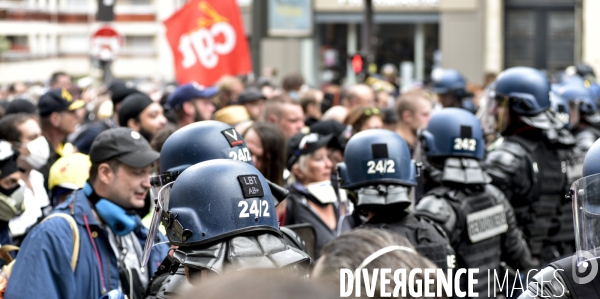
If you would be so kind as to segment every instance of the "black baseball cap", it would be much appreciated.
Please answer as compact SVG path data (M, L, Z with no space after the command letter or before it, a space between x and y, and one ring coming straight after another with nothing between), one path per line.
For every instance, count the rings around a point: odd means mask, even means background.
M43 117L48 116L55 112L72 111L76 110L84 106L85 102L79 99L75 99L67 89L63 88L57 88L49 91L40 97L38 103L39 114Z
M243 104L252 102L257 100L262 99L266 100L266 98L257 88L251 87L246 89L239 95L239 96L237 100L238 104Z
M119 109L118 114L119 124L122 126L127 126L127 121L130 119L135 118L147 107L153 103L152 99L145 94L141 93L135 93L126 97L123 101Z
M26 99L16 99L11 102L7 105L5 114L8 115L8 114L23 113L35 114L36 112L36 108L34 104L30 101Z
M333 135L337 143L333 143L329 146L332 147L338 148L343 151L347 142L351 135L351 128L334 120L328 120L324 121L319 121L315 123L310 126L310 132L319 134L324 135Z
M290 138L286 143L287 155L287 168L291 169L292 167L302 155L309 154L314 152L322 147L328 146L332 146L332 143L335 142L332 135L321 135L317 133L312 133L306 134L302 133L298 133Z
M106 130L99 134L94 140L89 153L90 159L92 163L100 163L114 158L120 162L133 168L142 168L148 166L159 158L159 153L153 150L147 140L137 132L129 128L121 127Z

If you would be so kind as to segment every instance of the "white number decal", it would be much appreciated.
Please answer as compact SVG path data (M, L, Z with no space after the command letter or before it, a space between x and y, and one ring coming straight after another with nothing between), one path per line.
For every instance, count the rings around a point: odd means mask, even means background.
M248 218L252 213L256 217L271 217L268 209L269 205L268 201L264 200L253 200L250 205L249 214L248 209L249 203L245 201L240 201L237 206L242 208L238 218Z
M373 174L378 173L382 174L389 173L395 173L395 164L394 160L386 159L388 160L382 160L374 161L372 160L367 162L367 166L369 167L367 171L368 174Z
M367 172L369 174L374 174L375 172L374 166L375 168L375 162L373 161L368 161L367 165L369 168Z
M263 214L261 214L265 217L270 217L269 210L268 212L269 205L267 201L261 201L262 203L261 205L265 207L263 210Z
M250 213L255 215L255 217L258 217L260 215L260 211L258 209L256 200L255 199L252 203L252 204L250 208Z
M454 141L454 149L457 150L475 151L476 147L476 140L471 138L455 138Z
M237 153L234 149L230 152L229 153L229 158L240 161L244 162L248 162L252 160L251 155L248 149L244 147L245 148L243 148L238 149Z
M395 173L395 164L394 160L387 160L386 162L387 168L386 172L389 173Z
M239 215L239 218L245 218L249 217L249 213L247 213L248 205L248 203L244 201L240 201L238 204L238 207L242 207L242 209Z

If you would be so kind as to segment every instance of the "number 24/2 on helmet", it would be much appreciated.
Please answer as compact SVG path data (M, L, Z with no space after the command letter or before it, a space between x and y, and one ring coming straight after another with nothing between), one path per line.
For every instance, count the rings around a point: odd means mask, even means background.
M280 233L272 195L266 180L256 168L246 163L225 159L217 159L195 164L184 171L172 185L166 209L163 213L163 223L166 227L167 235L171 244L183 247L201 245L250 231L268 231Z
M416 179L417 169L415 164L412 160L408 145L399 135L392 131L381 129L372 129L370 130L362 131L351 137L346 146L344 154L344 162L338 164L338 174L340 178L340 187L351 190L370 185L395 185L412 186L416 185Z

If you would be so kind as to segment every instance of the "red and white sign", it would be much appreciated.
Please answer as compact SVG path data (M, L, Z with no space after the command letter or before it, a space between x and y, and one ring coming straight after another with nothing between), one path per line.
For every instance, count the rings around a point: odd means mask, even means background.
M164 22L167 30L166 34L173 53L176 78L179 83L194 82L207 86L215 84L221 76L246 74L252 72L251 61L240 11L235 0L191 0Z
M114 60L117 56L123 44L123 39L121 35L113 28L107 25L103 25L94 31L91 36L91 41L90 45L91 49L91 55L96 58L106 61L110 60Z

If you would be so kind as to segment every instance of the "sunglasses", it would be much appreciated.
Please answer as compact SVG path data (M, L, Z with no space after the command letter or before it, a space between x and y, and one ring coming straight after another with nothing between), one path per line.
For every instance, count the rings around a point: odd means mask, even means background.
M368 116L374 115L378 115L382 112L377 108L369 108L364 111L364 114Z

